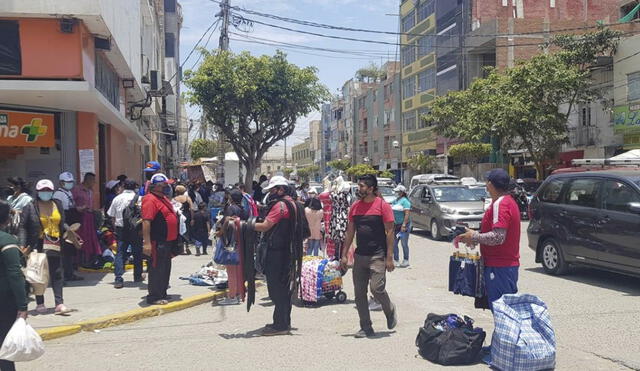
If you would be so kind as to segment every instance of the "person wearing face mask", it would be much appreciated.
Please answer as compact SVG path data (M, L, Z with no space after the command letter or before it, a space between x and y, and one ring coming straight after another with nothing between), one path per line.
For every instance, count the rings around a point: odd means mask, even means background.
M26 256L33 250L46 253L49 270L49 281L54 293L55 303L55 314L65 315L71 311L64 305L63 296L62 255L61 242L64 238L64 233L68 228L65 219L65 213L62 204L57 200L53 199L54 189L53 183L47 179L42 179L36 184L37 199L24 208L19 230L19 241ZM36 311L41 314L48 313L44 303L44 295L36 295Z
M149 193L143 197L141 210L143 238L143 254L151 258L148 268L148 293L146 300L148 304L161 305L166 305L168 301L167 291L170 278L172 253L177 245L177 241L179 234L179 226L177 213L175 212L169 196L172 192L168 183L168 179L163 173L157 173L151 177L148 189Z
M65 220L68 225L71 225L75 223L80 223L80 215L76 208L73 196L71 192L75 185L75 180L73 174L69 172L64 172L59 175L59 183L60 185L53 195L53 199L58 201L61 204L65 214ZM84 278L76 275L74 272L74 267L73 262L74 258L77 254L76 248L71 244L63 241L62 249L63 251L62 258L63 262L64 280L67 281L74 281L83 280Z
M394 215L395 230L394 233L395 238L394 255L394 262L397 267L409 267L409 246L408 242L411 228L410 216L411 204L407 196L406 189L403 185L399 185L393 189L396 193L397 197L391 204ZM400 254L399 249L400 244L402 245L403 255L403 259L402 263L399 263Z
M80 220L81 226L77 233L84 242L82 246L80 262L83 264L90 263L93 258L97 255L101 255L102 253L99 243L96 231L96 224L94 210L93 188L95 184L95 173L85 173L83 182L72 189L72 193L76 207L80 215Z
M17 234L19 224L22 210L27 204L31 203L33 199L28 192L27 185L23 178L17 177L12 177L7 179L10 185L11 195L7 198L10 208L10 220L6 228L8 233L15 235Z

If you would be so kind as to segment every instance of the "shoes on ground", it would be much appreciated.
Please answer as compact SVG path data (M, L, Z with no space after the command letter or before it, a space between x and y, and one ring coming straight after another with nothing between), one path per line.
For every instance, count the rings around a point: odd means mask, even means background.
M40 314L45 314L47 313L47 309L44 304L40 304L36 306L36 312Z
M396 268L400 267L400 263L399 262L394 260L394 265Z
M372 297L370 297L369 302L369 310L372 311L381 311L382 309L382 307L380 303L376 302L374 298Z
M279 330L274 328L270 326L265 326L262 330L261 335L264 336L270 336L289 335L290 333L291 332L287 329L283 330Z
M392 313L390 317L387 317L387 326L389 330L390 330L396 327L398 319L397 318L397 313L395 305L393 305L393 309Z
M73 310L68 309L64 304L60 304L56 306L55 310L55 314L58 315L65 315L71 312Z
M369 338L375 336L375 333L373 329L371 328L367 328L369 329L361 329L354 335L356 339L357 338Z
M124 285L123 281L116 281L114 285L114 288L119 289L123 288L124 286Z
M240 304L240 300L239 302L238 298L229 298L227 297L217 303L220 305L236 305Z
M409 267L410 265L408 260L403 260L401 264L400 263L400 267L405 268Z

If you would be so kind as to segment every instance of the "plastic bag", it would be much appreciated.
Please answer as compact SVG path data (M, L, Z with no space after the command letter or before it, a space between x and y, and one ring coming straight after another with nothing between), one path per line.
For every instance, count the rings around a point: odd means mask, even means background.
M23 362L32 361L42 356L45 351L43 341L37 332L22 318L18 318L13 325L7 334L0 350L0 359L16 362Z

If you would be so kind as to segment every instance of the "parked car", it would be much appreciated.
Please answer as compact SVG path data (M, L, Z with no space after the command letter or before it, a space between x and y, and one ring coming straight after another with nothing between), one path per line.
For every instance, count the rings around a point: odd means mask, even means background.
M412 177L409 187L410 192L418 185L422 184L441 183L441 184L460 183L460 179L456 176L445 174L437 173L432 174L423 174L417 175Z
M531 220L528 229L529 247L536 252L535 262L541 263L546 273L557 275L565 273L570 265L587 265L603 269L629 274L640 275L640 170L632 171L606 171L558 174L549 177L534 196L530 205Z
M458 225L464 225L473 229L479 229L484 212L483 203L467 186L459 185L442 185L436 183L427 185L418 185L411 191L409 197L412 205L411 214L413 226L419 228L429 230L433 238L437 240L450 236L454 228Z
M394 187L397 185L395 181L393 179L389 178L383 178L379 177L377 178L378 186L383 186Z
M470 191L474 193L479 200L483 201L484 205L484 207L483 207L485 211L489 208L492 200L490 195L487 190L486 185L481 183L477 183L474 185L470 185L469 187Z
M392 202L397 198L396 193L392 190L395 188L388 186L379 186L378 189L381 195L387 203L391 203Z

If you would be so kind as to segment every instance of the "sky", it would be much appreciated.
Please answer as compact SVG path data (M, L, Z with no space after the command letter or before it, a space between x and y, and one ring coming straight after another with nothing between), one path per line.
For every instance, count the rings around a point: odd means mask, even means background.
M380 65L389 60L399 59L399 52L395 45L384 45L332 39L287 31L255 23L251 26L230 27L231 34L230 49L234 52L248 51L255 55L273 55L279 47L259 44L254 41L271 43L273 41L312 47L337 49L360 53L358 55L311 50L282 49L288 56L290 62L302 67L313 66L317 68L320 80L332 94L337 94L342 85L353 76L358 69L373 63ZM398 26L398 13L400 0L230 0L232 6L295 19L344 27L358 28L397 32ZM180 43L180 53L185 70L197 66L198 53L196 52L185 62L186 57L214 20L220 9L219 4L210 0L178 0L182 6L183 20ZM244 17L293 29L302 30L316 33L397 43L396 35L351 32L304 26L261 17L240 12L235 12ZM287 146L303 141L308 135L308 121L320 118L320 112L315 112L298 120L296 131L288 141ZM218 47L219 29L211 37L206 49L214 49ZM188 107L189 118L199 118L199 112L197 107ZM208 34L200 44L207 44ZM254 38L250 42L246 42L248 37Z

